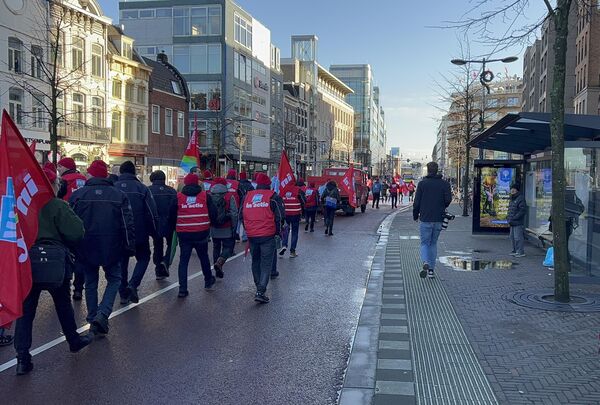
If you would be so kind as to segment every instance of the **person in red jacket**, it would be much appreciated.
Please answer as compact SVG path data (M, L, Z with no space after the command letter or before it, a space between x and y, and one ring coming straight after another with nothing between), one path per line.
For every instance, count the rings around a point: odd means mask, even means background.
M392 184L391 184L389 189L391 200L391 205L392 209L397 207L398 198L398 194L400 189L400 187L396 182L392 180Z
M311 182L305 190L305 200L306 198L305 207L306 219L305 232L309 232L310 227L310 232L314 232L314 226L318 205L319 199L319 195L318 191L315 187L315 183Z
M226 185L229 193L235 198L236 205L239 209L243 195L240 189L240 184L237 178L237 172L233 169L229 169L226 179Z
M414 200L415 186L414 181L409 181L407 187L409 194L409 202L411 202Z
M213 179L213 175L211 171L206 169L203 173L203 178L204 176L203 183L204 191L210 191L210 189L214 183Z
M61 187L57 195L58 198L62 198L63 200L68 201L74 191L84 186L86 181L86 177L77 171L75 162L72 158L66 157L57 162L57 170L61 177Z
M297 257L296 249L298 240L298 235L300 222L305 203L305 196L297 181L297 184L288 188L286 192L281 195L284 203L285 213L286 228L284 231L282 243L283 245L279 253L280 256L283 256L288 246L289 233L291 232L290 258Z
M215 218L215 209L207 193L199 184L198 175L190 173L184 177L184 187L178 194L176 230L180 246L180 259L178 271L179 283L179 292L178 297L183 298L189 295L187 286L188 276L188 265L194 248L200 260L205 282L205 289L210 290L217 280L212 274L208 250L208 241L210 234L211 218Z

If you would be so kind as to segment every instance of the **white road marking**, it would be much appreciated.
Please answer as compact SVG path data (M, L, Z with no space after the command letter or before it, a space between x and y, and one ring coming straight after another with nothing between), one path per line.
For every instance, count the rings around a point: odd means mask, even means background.
M179 286L178 282L170 285L140 299L138 303L132 303L115 311L112 312L109 319L111 319L132 309L165 293ZM61 336L34 349L30 352L32 357L50 349L66 340L65 336ZM0 365L0 373L16 365L17 361L16 358ZM245 254L245 244L241 244L244 248L244 250L228 259L227 262L231 261ZM78 334L89 330L90 324L85 324L85 325L77 329ZM187 280L192 280L203 274L200 271L189 276Z

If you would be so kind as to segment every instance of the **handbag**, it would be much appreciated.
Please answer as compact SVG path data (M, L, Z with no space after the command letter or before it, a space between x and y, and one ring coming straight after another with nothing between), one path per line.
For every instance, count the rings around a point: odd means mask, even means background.
M329 196L325 198L326 206L326 207L331 208L337 208L337 199L333 197L329 197Z
M68 250L63 246L59 244L53 244L40 242L33 245L29 250L29 254L31 262L32 278L33 283L37 288L48 290L60 287L63 283L65 278L67 261Z

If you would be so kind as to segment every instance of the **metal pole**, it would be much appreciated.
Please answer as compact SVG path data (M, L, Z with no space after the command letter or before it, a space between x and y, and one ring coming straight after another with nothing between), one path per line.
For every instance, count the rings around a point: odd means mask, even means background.
M485 128L485 120L486 98L486 88L487 87L483 86L483 80L482 83L482 89L483 93L482 100L481 115L480 128L480 132L483 132ZM486 69L486 60L487 59L483 58L482 63L482 70L481 76L482 78L485 73ZM479 150L479 159L483 161L484 155L484 149L480 147Z

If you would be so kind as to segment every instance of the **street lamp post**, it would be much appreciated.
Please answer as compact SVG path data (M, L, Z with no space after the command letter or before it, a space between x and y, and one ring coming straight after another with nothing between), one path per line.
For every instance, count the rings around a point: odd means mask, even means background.
M245 134L241 131L241 127L239 125L236 127L236 131L235 138L238 145L239 151L238 172L239 173L243 172L242 171L242 164L243 150L245 146L246 142L247 139Z

